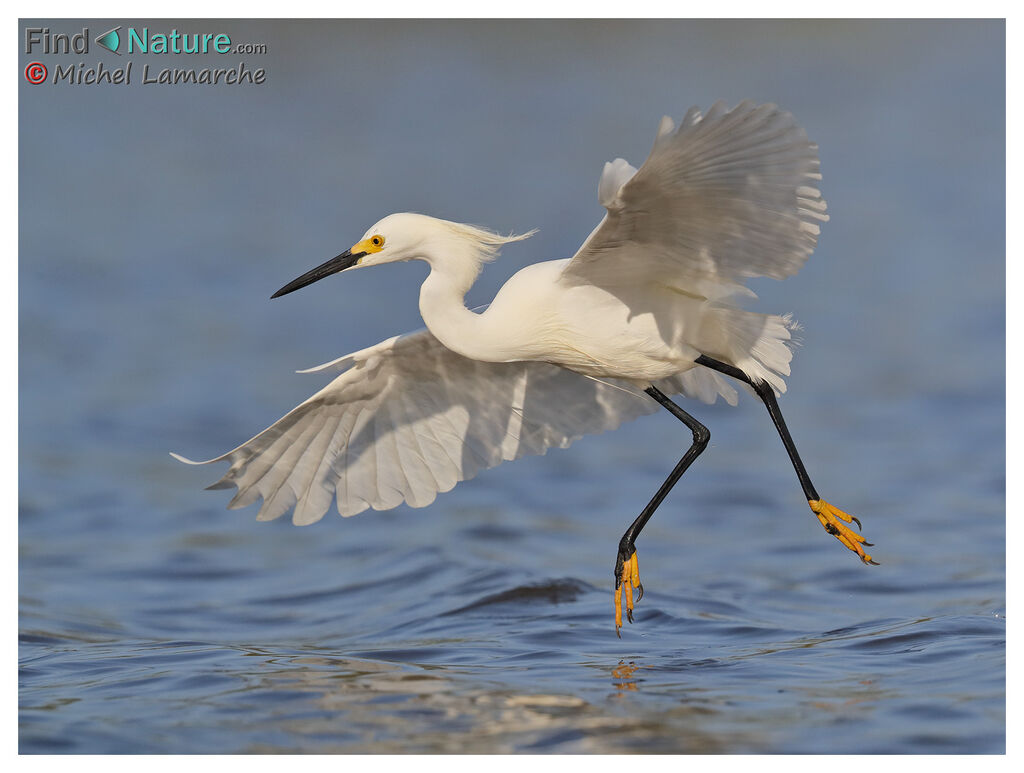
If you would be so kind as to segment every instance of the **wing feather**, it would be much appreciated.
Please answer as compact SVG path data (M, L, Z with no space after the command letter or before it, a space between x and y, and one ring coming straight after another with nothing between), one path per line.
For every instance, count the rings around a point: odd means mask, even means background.
M243 507L263 499L257 518L270 521L293 509L293 522L304 525L321 519L333 499L341 516L402 504L421 508L455 485L500 462L569 445L584 434L599 433L659 408L629 384L596 380L543 362L489 363L470 360L447 349L426 330L392 339L310 370L341 370L333 381L261 433L228 453L198 465L227 460L230 469L212 488L237 488L229 508ZM638 171L620 158L604 166L598 197L608 213L563 271L563 279L610 287L652 281L709 297L752 276L786 277L797 271L817 244L818 224L829 219L816 183L820 178L817 150L790 115L773 106L744 102L731 110L718 102L704 115L692 107L677 126L663 118L650 156ZM712 402L719 396L734 405L738 393L721 375L699 367L658 383L660 389ZM788 364L782 352L762 351L764 357Z
M781 279L796 273L816 246L820 223L828 220L826 205L816 184L821 178L817 149L791 115L771 104L757 105L745 100L730 111L719 101L703 117L697 108L690 109L676 130L670 119L664 119L649 157L637 172L621 159L606 165L599 184L599 200L608 213L563 271L563 279L609 287L655 281L704 293L710 297L755 275Z
M388 340L314 370L343 369L333 381L261 433L230 452L206 462L187 462L198 465L227 460L230 469L212 488L238 488L228 507L239 508L263 499L257 518L270 521L293 509L293 521L301 526L320 520L335 500L340 515L350 516L368 509L385 510L404 502L416 508L428 505L442 492L500 462L567 446L583 435L612 429L621 423L658 410L657 404L628 384L598 381L544 362L486 363L468 359L447 349L425 330ZM705 381L688 383L689 372L660 384L665 391L685 393L711 402L720 394L729 399L729 385Z

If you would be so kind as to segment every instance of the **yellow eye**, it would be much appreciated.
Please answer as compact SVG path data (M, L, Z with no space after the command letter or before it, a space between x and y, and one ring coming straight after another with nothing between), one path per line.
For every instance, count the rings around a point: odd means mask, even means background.
M384 238L379 235L375 235L370 239L370 243L375 247L379 248L383 246L384 242Z

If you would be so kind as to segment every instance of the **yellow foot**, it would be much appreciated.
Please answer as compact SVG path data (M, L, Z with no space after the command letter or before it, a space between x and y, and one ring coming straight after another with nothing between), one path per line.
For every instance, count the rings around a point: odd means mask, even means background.
M809 500L809 505L826 531L834 536L846 547L857 554L864 564L879 565L862 549L861 545L873 546L860 535L844 524L856 522L858 528L862 528L859 519L842 511L825 501L820 500Z
M622 626L622 596L626 598L627 618L629 622L633 623L633 616L634 600L633 595L634 587L637 592L637 604L643 597L643 587L639 580L638 559L635 549L627 560L620 555L618 562L614 595L616 635L621 637L620 630Z

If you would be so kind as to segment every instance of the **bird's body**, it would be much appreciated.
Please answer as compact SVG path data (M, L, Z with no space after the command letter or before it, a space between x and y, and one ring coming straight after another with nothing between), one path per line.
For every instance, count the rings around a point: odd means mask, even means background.
M692 316L696 322L698 302L685 297L675 304L668 291L650 293L646 299L648 308L637 314L631 313L629 301L592 285L575 285L561 279L569 260L565 259L532 264L513 275L502 287L486 309L472 316L451 313L453 304L463 299L446 298L439 304L427 281L421 294L420 310L427 327L445 346L466 357L486 362L545 361L590 376L628 379L645 385L691 368L698 353L677 335L664 339L658 325L659 319ZM698 326L687 326L694 335Z
M488 362L545 361L588 376L629 380L641 386L691 370L701 352L717 352L730 362L744 361L752 375L787 373L791 353L787 345L774 348L774 358L762 363L752 354L759 346L770 349L772 341L789 341L789 321L782 317L756 314L656 285L622 290L618 295L593 285L573 283L563 277L569 258L532 264L516 273L504 284L486 309L470 317L451 310L456 299L450 296L440 301L430 290L429 279L420 295L420 311L428 329L448 348L468 358ZM747 340L737 342L734 331L748 328Z
M774 401L790 371L791 318L740 309L735 299L754 295L742 285L747 276L787 277L797 271L814 248L826 207L815 184L820 177L816 150L790 116L774 106L744 102L729 112L719 102L705 115L691 108L678 129L664 118L650 157L639 171L620 159L605 165L598 189L607 215L572 258L535 263L511 276L484 311L467 310L463 299L484 265L503 244L526 237L503 237L483 229L411 213L392 214L375 224L354 247L285 286L274 298L344 269L410 259L426 260L431 270L420 290L419 308L427 330L391 339L313 370L340 369L343 374L258 436L213 461L228 460L232 467L215 487L238 487L232 508L263 499L259 518L272 519L292 509L297 524L319 521L334 499L342 516L406 503L420 507L484 467L556 446L665 407L694 431L693 445L620 542L615 587L624 584L631 618L632 586L639 585L633 541L677 479L707 444L707 429L665 396L679 393L711 403L720 396L735 405L737 394L728 377L744 382L766 404L794 464L808 501L823 526L867 562L861 537L844 526L852 519L817 497Z

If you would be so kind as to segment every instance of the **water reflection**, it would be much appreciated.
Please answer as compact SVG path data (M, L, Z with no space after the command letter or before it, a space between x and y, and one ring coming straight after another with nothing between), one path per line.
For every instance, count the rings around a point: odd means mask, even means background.
M631 677L640 667L636 665L632 660L628 663L620 660L618 664L611 672L614 679L613 684L617 690L624 691L624 690L633 691L638 690L636 680Z
M607 732L619 732L631 723L607 716L602 710L576 695L538 691L529 692L473 686L460 676L459 671L367 660L305 655L287 658L273 657L264 662L276 667L266 675L257 671L259 692L277 694L260 698L279 705L277 720L298 738L330 738L338 743L337 749L352 752L509 752L578 744L578 751L598 751L607 746L600 740ZM269 751L270 747L257 743L249 751ZM307 707L294 706L298 697ZM322 751L332 750L329 743Z

